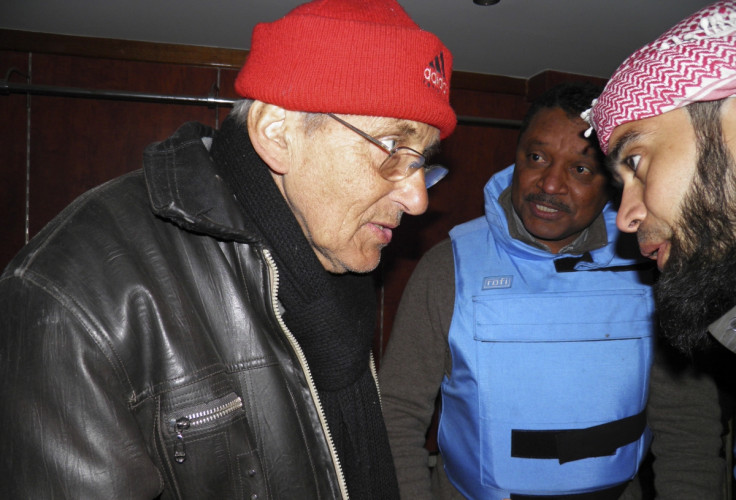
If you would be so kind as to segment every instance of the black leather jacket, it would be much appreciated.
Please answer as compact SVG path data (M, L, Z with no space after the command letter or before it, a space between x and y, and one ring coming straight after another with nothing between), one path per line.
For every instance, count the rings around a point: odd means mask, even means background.
M170 498L325 499L346 497L344 482L308 369L298 345L281 320L277 298L278 273L269 252L253 242L229 190L214 173L205 143L213 131L196 123L185 124L174 136L147 149L143 168L84 194L50 223L13 261L0 280L0 496L4 498Z

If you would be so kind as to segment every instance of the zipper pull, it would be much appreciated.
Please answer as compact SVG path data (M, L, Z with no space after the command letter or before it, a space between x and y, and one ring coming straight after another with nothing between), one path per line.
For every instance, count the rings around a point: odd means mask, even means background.
M176 435L177 441L176 441L174 457L176 462L182 464L186 459L186 452L184 440L183 435L183 431L190 427L190 419L186 417L182 417L177 419L175 423Z

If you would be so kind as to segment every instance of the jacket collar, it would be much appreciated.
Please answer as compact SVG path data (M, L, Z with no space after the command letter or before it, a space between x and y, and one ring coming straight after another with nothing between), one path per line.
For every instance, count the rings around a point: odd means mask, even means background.
M152 209L155 214L188 230L220 238L250 243L259 240L250 230L231 190L216 173L209 151L215 132L212 128L195 122L183 124L169 139L149 145L144 152L143 168Z
M497 242L502 242L508 252L525 259L536 260L555 260L560 258L579 257L585 253L582 249L579 253L571 253L553 254L546 250L531 245L527 242L510 237L509 223L504 210L499 200L500 195L511 185L514 166L513 164L491 177L484 189L485 203L485 218ZM588 250L593 261L581 260L574 266L576 270L587 270L638 265L645 261L639 255L636 241L621 235L615 224L616 212L610 202L603 208L602 215L607 242L603 247Z

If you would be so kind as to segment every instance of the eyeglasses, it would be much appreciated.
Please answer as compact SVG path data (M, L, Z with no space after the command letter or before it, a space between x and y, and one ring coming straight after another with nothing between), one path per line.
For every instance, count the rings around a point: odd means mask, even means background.
M371 136L349 123L331 113L327 113L327 115L383 150L388 156L384 161L379 168L379 173L385 179L394 182L402 180L413 174L421 168L424 168L425 186L428 190L448 174L448 169L440 165L426 165L426 159L422 154L409 147L399 147L389 148L381 141Z

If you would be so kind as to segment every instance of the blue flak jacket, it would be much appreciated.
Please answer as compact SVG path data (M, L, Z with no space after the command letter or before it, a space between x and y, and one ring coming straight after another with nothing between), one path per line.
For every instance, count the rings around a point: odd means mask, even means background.
M574 494L615 488L634 477L651 441L644 414L653 354L654 309L647 262L619 257L615 251L620 233L615 226L616 213L608 204L603 211L610 243L582 258L578 255L548 253L510 237L506 218L497 198L511 183L513 165L492 177L485 187L486 216L455 227L451 232L455 264L456 297L449 337L453 373L442 382L442 409L438 440L448 476L460 492L470 499L501 499L532 495Z

